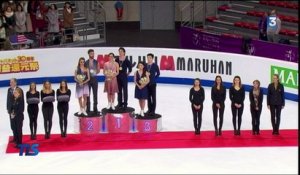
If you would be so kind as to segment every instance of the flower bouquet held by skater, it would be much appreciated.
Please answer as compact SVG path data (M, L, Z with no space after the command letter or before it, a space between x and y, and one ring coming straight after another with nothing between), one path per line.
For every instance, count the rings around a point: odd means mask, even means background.
M149 82L149 72L145 72L147 71L143 68L145 68L145 64L143 62L139 62L138 65L138 70L135 72L134 77L134 81L136 86L135 87L135 99L136 97L139 101L139 104L141 109L140 114L143 118L144 117L144 113L145 103L148 97L148 90L146 86Z
M75 76L74 80L76 81L76 93L75 95L77 99L78 97L80 108L80 109L77 114L79 115L83 115L82 114L86 116L88 115L86 111L87 102L87 98L89 95L89 87L88 83L90 79L90 76L88 68L85 65L85 59L82 57L80 57L78 63L77 68L75 71Z
M119 64L116 62L115 61L114 55L113 53L109 53L109 61L104 64L104 73L105 79L104 92L107 92L108 104L107 109L110 109L115 110L114 102L115 98L115 93L116 93L120 92L118 90L117 78L116 77L119 73Z

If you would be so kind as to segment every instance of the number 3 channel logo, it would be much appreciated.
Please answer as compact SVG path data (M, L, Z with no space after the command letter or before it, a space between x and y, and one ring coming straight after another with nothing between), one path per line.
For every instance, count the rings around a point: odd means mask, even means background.
M273 17L275 16L271 17L273 16L269 17L268 24L269 27L275 27L277 25L276 18L278 17Z

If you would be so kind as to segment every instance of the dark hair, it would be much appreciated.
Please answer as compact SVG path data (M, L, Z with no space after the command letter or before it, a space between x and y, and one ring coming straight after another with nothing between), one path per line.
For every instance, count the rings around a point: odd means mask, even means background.
M117 50L121 50L125 53L126 53L125 49L122 47L121 47Z
M152 60L154 58L154 54L150 53L149 53L146 55L152 57Z
M36 91L36 83L35 82L31 82L29 85L29 91L31 91L31 85L34 84L35 86L34 90Z
M82 61L82 59L85 63L85 58L84 57L80 57L78 63L77 69L81 68L80 67L80 61Z
M115 57L114 52L113 54L112 52L107 55L110 55L108 56L113 55L113 57Z
M62 90L62 83L65 82L66 86L67 87L65 87L67 92L68 88L67 81L66 80L62 80L60 83L60 85L59 89Z
M71 12L73 12L73 9L70 2L65 2L64 7L65 10L67 3L70 7L71 9Z
M137 65L137 69L138 67L138 65L141 64L144 66L145 69L145 63L143 61L139 61Z
M219 75L218 74L215 78L214 84L213 87L217 87L217 78L220 78L221 79L220 88L224 87L223 86L223 84L222 77Z
M23 9L23 7L19 2L16 6L16 11L18 11L18 7L21 7L21 11L25 11Z
M51 6L54 5L54 9L57 10L57 8L56 4L50 4L49 7L50 10L51 8Z
M233 82L232 86L234 86L234 81L237 77L238 78L240 82L239 83L239 87L241 87L241 80L240 76L236 76L233 78Z
M91 53L89 52L94 52L94 50L93 49L89 49L88 52L89 55Z
M195 81L199 81L199 85L201 88L201 80L199 78L195 78L194 81L193 86L195 86Z

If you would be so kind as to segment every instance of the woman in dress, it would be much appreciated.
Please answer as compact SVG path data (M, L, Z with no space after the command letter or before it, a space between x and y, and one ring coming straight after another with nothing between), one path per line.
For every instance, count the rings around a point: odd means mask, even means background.
M105 81L104 92L107 92L108 104L107 109L110 109L115 110L114 103L115 97L115 93L118 93L118 86L116 77L119 73L119 66L117 62L115 62L114 54L113 53L109 53L109 61L104 64L104 71Z
M17 11L15 13L15 19L16 23L15 28L16 33L20 34L24 34L22 33L26 32L26 13L25 13L21 4L18 4L17 7Z
M138 70L135 72L134 77L134 82L136 86L135 87L135 99L136 97L139 101L139 104L141 109L140 114L143 118L144 116L144 110L146 101L148 97L148 90L146 86L149 82L149 73L144 69L145 67L145 63L141 62L139 62L137 68L138 66Z
M29 91L27 91L26 95L26 99L28 106L27 105L27 110L29 118L29 122L31 134L31 140L32 140L36 139L37 127L37 121L39 109L39 107L38 105L40 101L40 95L39 91L36 90L36 84L37 83L34 82L30 83Z
M60 86L58 90L57 88L56 94L57 100L57 108L59 116L59 122L61 133L61 137L66 137L67 129L67 124L68 122L67 117L68 119L69 104L71 93L70 89L68 89L67 81L63 80L60 82Z
M89 88L88 83L90 79L90 76L88 68L85 65L85 59L82 57L80 57L78 63L77 68L75 71L75 75L74 79L76 82L76 98L78 98L79 102L80 109L78 113L76 114L80 115L84 114L83 115L87 116L86 108L87 102L87 96L89 96Z

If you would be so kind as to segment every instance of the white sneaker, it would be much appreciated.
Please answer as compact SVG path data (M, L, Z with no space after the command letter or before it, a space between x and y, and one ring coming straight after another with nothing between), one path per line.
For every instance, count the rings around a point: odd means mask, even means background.
M86 111L84 110L82 111L83 115L87 116L88 115Z
M76 113L79 115L83 114L82 113L82 109L81 109Z
M107 109L110 109L111 107L111 103L108 103Z
M143 118L144 116L144 112L145 111L141 110L140 114Z
M111 106L112 110L115 110L115 107L113 103L111 103Z

